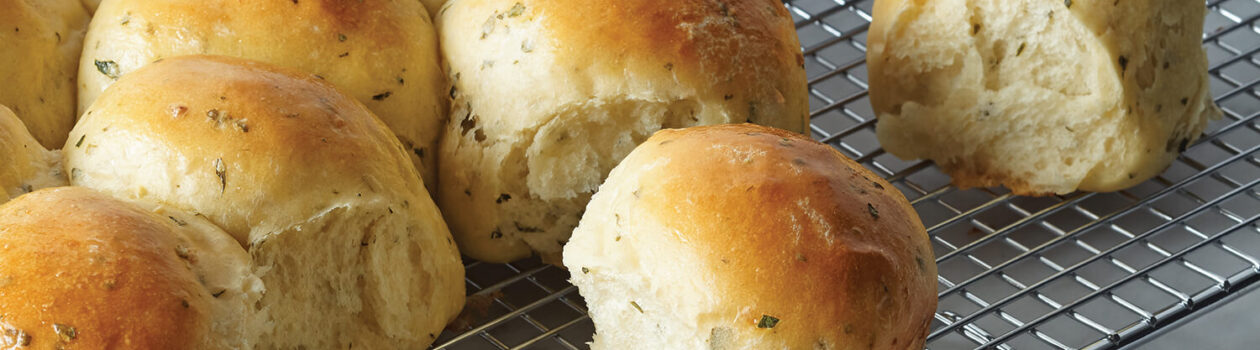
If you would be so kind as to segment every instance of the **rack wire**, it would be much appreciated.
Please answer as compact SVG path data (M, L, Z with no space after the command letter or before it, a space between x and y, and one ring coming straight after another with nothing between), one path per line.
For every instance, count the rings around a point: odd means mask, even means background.
M1111 349L1131 343L1260 280L1260 132L1260 25L1260 0L1209 0L1204 40L1210 63L1211 88L1226 117L1209 125L1203 137L1184 152L1164 174L1133 188L1115 193L1083 193L1037 198L1015 196L1000 188L959 190L929 161L902 161L880 149L874 133L874 118L867 95L864 45L874 0L797 0L784 2L793 15L805 54L811 94L813 138L834 146L892 183L910 199L928 228L939 267L938 294L940 301L926 346L931 349ZM467 286L473 302L485 307L484 314L460 330L449 330L436 339L435 349L586 349L594 330L580 295L567 281L567 272L533 259L509 264L467 263Z

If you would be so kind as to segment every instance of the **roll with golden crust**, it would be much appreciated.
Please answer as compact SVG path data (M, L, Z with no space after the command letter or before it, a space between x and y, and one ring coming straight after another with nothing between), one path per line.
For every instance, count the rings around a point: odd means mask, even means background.
M251 253L253 268L267 289L248 320L248 339L257 339L260 348L424 348L462 308L464 297L463 266L451 236L414 167L407 159L408 151L364 105L315 76L263 63L221 56L182 56L151 64L119 79L88 109L63 150L71 184L94 188L120 198L150 202L199 214L222 227Z
M804 133L808 126L808 96L803 60L791 18L781 2L773 0L599 0L453 0L438 13L439 32L454 103L440 151L440 179L439 202L465 255L487 261L506 262L537 254L554 263L587 202L607 174L627 153L657 130L695 125L752 122Z
M922 349L936 305L936 268L929 239L914 209L897 189L832 148L791 132L747 124L660 131L637 148L614 170L592 200L564 252L564 262L586 303L597 331L592 348L603 349Z
M55 148L64 143L69 131L74 125L77 115L75 110L77 69L90 14L78 0L0 0L0 52L0 81L6 84L0 90L0 105L8 106L26 125L32 135L46 148Z
M408 154L431 188L435 178L436 146L447 110L446 85L438 64L438 48L431 18L420 2L413 0L312 0L290 1L262 0L112 0L103 3L92 21L79 69L80 86L79 109L81 114L109 86L119 78L159 59L182 55L205 54L239 57L301 70L326 79L368 107L389 126L408 149Z
M65 187L37 191L0 206L0 305L0 347L48 349L216 349L245 348L243 315L259 297L258 280L249 273L247 253L225 233L197 216L119 201L86 188Z

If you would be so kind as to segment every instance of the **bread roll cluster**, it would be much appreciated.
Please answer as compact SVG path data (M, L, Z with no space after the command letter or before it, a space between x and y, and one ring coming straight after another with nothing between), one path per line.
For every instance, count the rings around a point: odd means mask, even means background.
M193 213L216 223L250 253L252 268L266 288L247 316L247 337L263 348L345 348L354 345L372 348L396 348L428 343L461 309L464 295L463 270L454 242L402 146L385 126L357 101L315 76L257 62L219 56L181 56L150 64L114 82L83 115L63 151L71 185L92 188L119 198L159 204Z
M15 27L0 29L0 78L20 82L0 91L0 203L0 242L0 347L386 349L428 347L465 305L463 255L491 263L536 256L568 268L597 328L595 349L922 348L935 309L936 269L929 239L913 208L895 187L832 148L808 139L809 100L803 58L791 16L777 0L326 0L274 1L252 0L0 0L0 18ZM1216 112L1208 93L1203 51L1198 44L1204 4L1183 2L877 0L869 40L872 102L880 119L877 133L893 155L934 159L962 186L1004 185L1024 194L1120 189L1153 176L1192 141Z
M507 262L538 254L550 262L559 262L559 254L588 201L609 172L627 153L657 130L711 124L752 122L804 133L808 126L808 100L803 59L790 17L782 4L768 0L712 1L645 0L455 1L439 10L437 19L453 101L445 137L439 149L439 203L464 254L484 261Z
M79 112L84 113L92 102L119 78L162 58L196 54L224 55L249 59L301 70L325 79L361 102L390 127L408 149L407 153L431 189L435 182L436 147L447 108L444 77L438 67L437 43L430 17L422 4L414 0L313 0L291 1L261 0L109 0L103 2L94 16L79 64Z

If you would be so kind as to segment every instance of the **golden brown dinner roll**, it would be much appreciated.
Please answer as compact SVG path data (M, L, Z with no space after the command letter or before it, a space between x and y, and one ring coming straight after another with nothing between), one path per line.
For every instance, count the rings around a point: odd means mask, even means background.
M22 119L36 139L46 148L59 147L65 140L76 119L75 106L75 81L78 63L89 18L88 13L78 0L0 0L0 43L0 82L6 82L0 90L0 105L6 105Z
M936 268L928 236L913 208L897 189L832 148L791 132L747 124L660 131L637 148L614 170L592 200L564 252L564 262L587 305L596 328L593 349L922 349L936 305Z
M1209 119L1220 116L1211 98L1207 74L1207 61L1201 42L1205 5L1200 1L1162 0L1147 1L1053 0L953 0L925 1L881 0L876 3L868 40L871 101L878 116L878 137L884 149L901 158L926 158L935 161L961 187L1004 185L1016 193L1027 195L1089 191L1114 191L1133 186L1162 172L1184 148L1198 138Z
M0 192L0 203L23 194L42 188L66 185L66 179L60 165L61 158L59 153L47 150L34 139L20 120L6 107L0 104Z
M479 1L453 0L439 13L438 24L454 100L441 151L439 202L463 252L479 260L503 262L526 257L535 251L554 263L587 201L611 168L638 144L659 129L748 121L804 133L808 123L807 88L802 58L792 21L782 4L773 0L736 0L721 2L702 0L558 0L554 1L500 0Z
M460 310L464 301L463 267L451 236L406 154L407 150L362 104L314 76L266 64L220 56L184 56L156 62L123 77L98 98L71 133L75 142L64 149L72 184L98 189L121 198L149 201L203 215L239 240L253 257L254 270L267 287L250 322L248 339L258 339L260 348L424 348Z
M436 175L434 154L447 109L446 84L439 67L436 37L431 20L421 3L414 0L306 0L300 1L246 0L112 0L104 3L96 14L87 38L80 68L80 113L84 111L106 88L120 77L161 58L193 54L211 54L245 58L302 70L328 80L367 106L389 126L408 149L408 155L431 188Z
M50 349L221 349L244 348L242 316L258 297L258 280L247 271L248 255L227 234L195 216L143 209L84 188L66 187L38 191L0 206L0 291L0 311L0 347Z

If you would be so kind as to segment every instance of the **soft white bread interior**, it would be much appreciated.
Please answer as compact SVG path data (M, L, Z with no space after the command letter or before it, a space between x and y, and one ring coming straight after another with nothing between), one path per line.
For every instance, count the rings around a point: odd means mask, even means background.
M754 122L804 133L808 124L807 89L802 55L790 16L780 2L772 0L655 0L633 1L611 0L452 0L438 14L438 25L454 103L440 151L439 202L463 253L483 261L507 262L538 253L548 262L558 262L561 249L589 199L610 169L638 144L659 129L709 124Z
M1162 172L1187 145L1197 139L1208 121L1220 115L1210 96L1205 51L1200 45L1206 5L1200 1L1164 0L1138 1L1088 0L950 0L928 1L884 0L877 1L867 43L871 101L878 116L878 135L883 148L900 158L930 158L952 176L954 184L963 187L1004 185L1017 194L1062 194L1076 190L1113 191L1133 186Z
M0 320L0 347L48 349L75 348L100 349L122 348L145 349L240 349L250 345L243 341L245 311L258 299L260 283L249 271L247 253L227 234L199 217L152 207L147 209L80 187L65 187L37 191L0 206L0 296L0 309L5 313Z
M662 130L637 148L616 168L594 196L564 252L564 262L587 305L597 331L592 345L597 349L922 349L936 305L936 268L929 239L914 209L897 189L832 148L790 132L746 124Z
M27 130L23 123L6 107L0 104L0 203L29 192L46 187L64 186L67 182L60 165L61 157L59 153L45 149Z
M4 88L0 88L0 105L6 105L23 120L32 135L46 148L60 147L76 120L75 101L76 92L75 83L84 36L90 16L79 0L0 0L0 23L4 26L0 33L0 82L4 82Z
M361 103L312 75L257 62L221 56L182 56L157 62L124 76L96 100L72 132L73 142L63 149L71 184L95 188L120 198L152 202L201 215L222 227L245 247L266 289L247 323L248 339L256 339L260 348L424 348L462 308L464 298L463 267L451 236L399 141Z
M394 131L430 187L435 179L436 146L447 110L446 83L438 65L438 47L431 19L421 3L415 0L313 0L291 1L259 0L112 0L103 3L93 19L79 68L80 87L79 110L81 114L113 82L145 65L162 58L194 54L224 55L260 61L301 70L326 79L367 106Z

